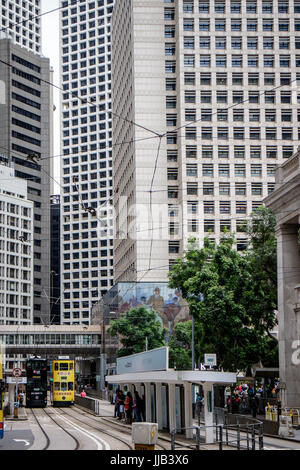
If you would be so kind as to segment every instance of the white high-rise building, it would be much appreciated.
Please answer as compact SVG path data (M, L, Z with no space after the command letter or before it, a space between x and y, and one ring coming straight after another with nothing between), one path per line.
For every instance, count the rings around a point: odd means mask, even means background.
M0 164L0 325L28 325L33 323L33 219L34 215L33 202L28 199L27 184L25 180L15 177L15 172L13 168Z
M112 81L113 113L127 117L128 123L113 119L113 143L132 140L132 145L119 145L113 154L116 218L115 263L115 281L138 280L166 280L169 268L186 247L189 238L194 237L202 244L205 236L216 242L225 229L235 233L237 250L243 250L247 243L245 228L250 214L275 187L274 172L277 164L281 163L297 149L300 132L300 93L297 89L300 78L300 2L296 0L155 0L149 2L134 0L127 2L116 0L112 20ZM138 204L144 204L142 212Z
M98 1L61 2L60 24L61 79L63 90L61 97L61 144L63 157L61 159L61 184L63 188L61 198L61 235L62 239L61 254L61 322L65 324L89 324L91 308L111 286L113 281L113 235L111 226L103 227L106 209L100 211L112 202L112 145L111 102L111 38L110 23L114 0L96 0ZM108 225L113 223L111 218Z
M41 20L39 15L41 14L41 0L1 0L0 29L0 39L7 38L12 39L14 43L19 45L32 52L40 54L41 52Z

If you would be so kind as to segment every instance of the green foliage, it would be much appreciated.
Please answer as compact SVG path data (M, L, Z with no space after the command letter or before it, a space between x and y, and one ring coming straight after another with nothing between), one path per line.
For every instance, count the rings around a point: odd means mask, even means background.
M174 335L169 338L169 366L173 368L174 366L178 370L186 370L191 369L191 352L192 330L192 321L185 322L180 322L175 325Z
M148 338L148 349L154 349L165 345L165 341L166 331L163 327L157 313L144 307L138 307L129 310L119 318L111 321L108 333L114 336L119 336L123 347L118 352L118 356L120 357L145 351L146 337Z
M205 240L203 248L197 247L194 239L190 240L188 248L169 273L170 287L179 288L189 303L190 311L198 325L195 334L195 344L200 345L201 353L208 352L213 352L217 354L218 362L225 370L246 370L252 365L260 361L275 365L276 359L277 342L270 334L270 330L274 327L276 320L275 312L277 295L276 280L276 241L274 233L275 220L273 214L267 209L263 208L254 214L249 225L250 248L242 253L235 251L233 237L226 233L218 245L214 246ZM204 295L202 300L200 294Z

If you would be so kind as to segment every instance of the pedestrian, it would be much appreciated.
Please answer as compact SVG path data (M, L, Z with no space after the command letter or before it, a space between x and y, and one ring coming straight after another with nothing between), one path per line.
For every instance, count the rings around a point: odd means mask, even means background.
M250 398L250 407L252 416L255 418L257 414L257 412L259 408L259 399L257 395L256 395Z
M142 421L141 416L141 398L139 395L138 391L135 391L134 393L133 404L133 408L135 419L136 422L140 422Z
M23 407L24 405L24 400L25 396L23 392L21 391L19 394L19 401L20 407Z
M119 408L118 418L119 420L123 420L125 415L124 410L124 406L125 396L122 390L121 392L120 390L118 402L119 405L118 410Z
M227 410L229 414L231 410L231 397L230 394L227 398L226 405L227 403Z
M202 410L203 404L203 398L202 398L200 393L198 392L197 391L196 398L196 404L195 408L197 419L198 417L198 423L200 426L200 415Z
M86 397L86 393L84 389L83 389L80 395L81 397L85 398Z
M145 423L146 420L145 411L145 396L143 393L141 400L141 415L142 419Z
M128 391L126 396L124 406L125 410L126 422L127 424L131 424L132 422L132 408L133 404L132 395L130 391Z
M232 400L231 399L232 407L232 413L239 413L240 398L238 394L236 393L235 393Z
M120 391L118 388L116 391L114 403L115 403L114 414L114 416L115 418L119 416L119 397Z

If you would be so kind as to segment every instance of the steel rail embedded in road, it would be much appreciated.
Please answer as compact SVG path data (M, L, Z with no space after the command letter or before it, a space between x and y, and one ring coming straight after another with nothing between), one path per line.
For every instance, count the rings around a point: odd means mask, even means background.
M107 435L116 440L119 442L121 442L127 447L131 450L132 450L132 445L130 444L126 441L115 434L113 434L108 431L107 430L97 426L97 427L90 424L85 421L79 419L70 413L67 412L65 408L63 411L60 407L60 414L62 415L66 415L74 419L76 419L76 422L80 422L85 425L97 431ZM76 410L74 410L74 408L71 409L81 416L84 415L86 416L86 413L81 413ZM87 417L90 419L98 422L99 421L90 416ZM117 431L120 432L122 431Z

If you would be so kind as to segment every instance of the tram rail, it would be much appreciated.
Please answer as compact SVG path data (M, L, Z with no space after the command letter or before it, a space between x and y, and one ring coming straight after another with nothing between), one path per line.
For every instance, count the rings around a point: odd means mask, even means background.
M72 411L82 416L83 415L87 416L86 415L86 413L81 413L75 409L73 407L72 409L60 408L61 409L55 411L58 411L60 415L64 415L64 414L74 419L76 419L76 422L79 422L87 426L112 438L123 444L131 450L132 450L132 445L127 442L126 440L121 438L115 434L110 433L110 432L105 429L98 426L94 426L83 420L76 418L72 415ZM99 422L99 421L91 416L89 416L89 419L94 421ZM118 430L118 432L122 432L125 433L122 431ZM67 412L67 410L69 411L71 412ZM124 434L128 434L130 433L126 433Z

